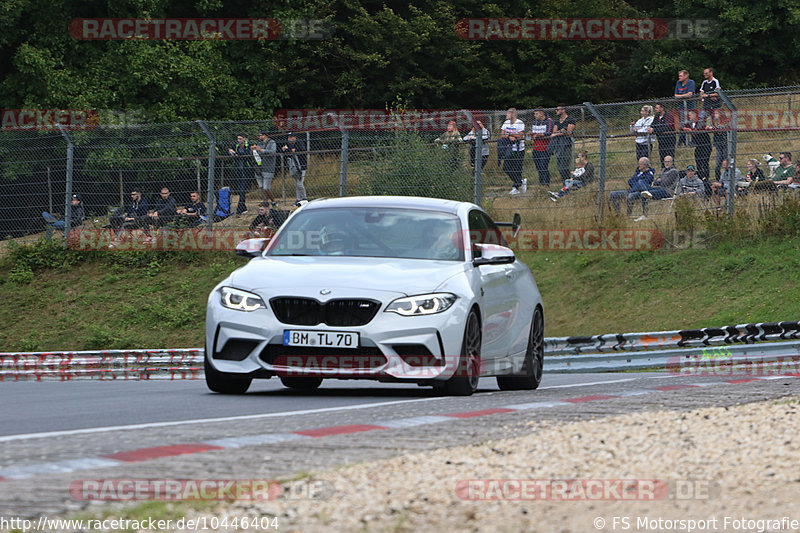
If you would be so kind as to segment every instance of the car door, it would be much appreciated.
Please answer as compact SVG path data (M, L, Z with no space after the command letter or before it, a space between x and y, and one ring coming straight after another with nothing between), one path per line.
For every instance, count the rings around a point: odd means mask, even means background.
M477 268L482 291L481 306L483 314L483 342L482 359L487 360L505 357L508 353L510 346L510 340L508 334L512 312L512 278L509 274L508 265L483 265ZM500 233L489 217L479 210L472 210L468 216L470 243L473 253L473 259L481 256L475 244L499 244Z

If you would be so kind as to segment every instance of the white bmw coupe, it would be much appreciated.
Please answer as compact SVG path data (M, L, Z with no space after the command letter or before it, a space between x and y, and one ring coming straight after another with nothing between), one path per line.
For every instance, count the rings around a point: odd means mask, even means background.
M442 388L449 395L471 395L477 388L480 377L496 376L500 389L537 389L542 376L544 327L543 302L530 270L515 257L498 226L484 211L472 203L414 197L351 197L314 200L294 212L272 238L243 240L237 253L254 257L213 289L208 300L206 324L205 379L212 392L244 394L254 378L279 377L286 387L309 390L319 387L324 379L362 379L414 383Z

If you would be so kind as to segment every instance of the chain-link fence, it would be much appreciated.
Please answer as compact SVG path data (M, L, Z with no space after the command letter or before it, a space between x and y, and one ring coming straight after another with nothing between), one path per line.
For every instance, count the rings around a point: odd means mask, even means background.
M556 229L616 226L674 228L704 213L731 213L736 209L763 209L796 192L798 184L790 178L798 155L798 87L722 92L713 97L563 106L536 110L509 110L385 111L298 110L281 112L265 121L242 122L206 121L34 131L1 131L0 141L0 236L7 237L50 235L69 226L107 231L112 241L127 230L149 236L165 227L222 228L248 232L278 225L297 203L322 197L395 194L439 197L477 202L502 221L521 211L527 227Z

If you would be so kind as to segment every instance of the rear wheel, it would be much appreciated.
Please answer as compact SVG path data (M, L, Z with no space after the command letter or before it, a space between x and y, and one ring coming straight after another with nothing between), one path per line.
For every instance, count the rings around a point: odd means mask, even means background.
M542 379L543 371L544 337L544 324L542 310L537 306L534 312L526 352L525 359L521 375L515 376L498 376L497 381L498 385L501 390L532 390L537 389Z
M472 309L467 318L459 364L454 376L445 383L444 389L446 394L456 396L470 396L477 390L481 368L481 344L482 338L480 322L477 311Z
M300 390L314 390L320 387L323 378L305 377L280 377L281 381L285 387Z
M249 377L240 377L236 374L226 373L215 370L208 360L208 353L204 358L204 369L206 384L211 391L223 394L244 394L248 389L253 379Z

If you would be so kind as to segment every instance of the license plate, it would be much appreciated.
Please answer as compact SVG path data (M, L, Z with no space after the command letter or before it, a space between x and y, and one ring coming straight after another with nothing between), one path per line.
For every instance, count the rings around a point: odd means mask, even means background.
M288 346L317 347L340 348L355 348L359 347L359 334L354 332L321 331L307 330L284 330L283 345Z

